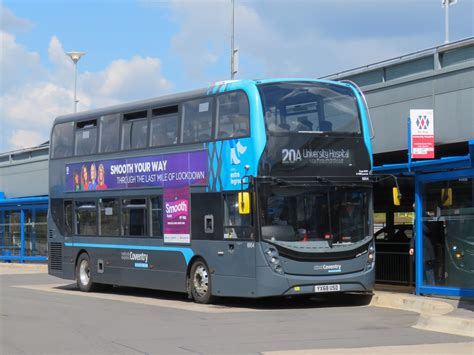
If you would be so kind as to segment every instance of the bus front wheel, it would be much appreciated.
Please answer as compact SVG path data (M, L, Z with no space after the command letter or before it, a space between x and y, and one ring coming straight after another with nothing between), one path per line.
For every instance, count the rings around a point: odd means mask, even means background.
M195 302L203 304L207 304L212 301L211 284L211 279L209 270L205 262L201 260L197 260L193 265L191 269L190 276L190 284L191 294Z
M90 258L87 253L82 253L79 257L76 266L76 279L77 285L80 290L84 292L91 292L95 290L97 285L98 284L92 283Z

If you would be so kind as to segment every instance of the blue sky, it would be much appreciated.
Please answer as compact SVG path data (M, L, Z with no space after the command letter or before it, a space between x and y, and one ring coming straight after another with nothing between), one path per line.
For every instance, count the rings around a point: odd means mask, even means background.
M229 38L230 0L185 1L123 0L80 1L6 0L0 4L1 30L0 152L37 144L48 139L50 125L56 115L72 112L73 66L64 51L80 50L88 53L79 62L78 93L79 111L134 100L154 97L167 93L204 87L215 81L229 77ZM444 39L444 13L439 0L268 0L252 1L236 0L236 44L240 51L239 78L286 77L290 76L317 77L441 44ZM450 9L451 41L474 35L474 0L460 0Z

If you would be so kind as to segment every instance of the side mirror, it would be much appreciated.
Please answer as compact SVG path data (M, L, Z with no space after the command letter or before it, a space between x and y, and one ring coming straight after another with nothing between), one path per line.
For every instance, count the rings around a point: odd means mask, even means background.
M393 204L396 206L400 206L401 202L401 198L402 196L398 188L397 187L393 187L392 191L393 199Z
M250 214L250 193L248 192L239 192L238 195L238 200L239 214Z
M442 206L448 207L452 205L452 188L444 188L442 189L441 190L441 200Z

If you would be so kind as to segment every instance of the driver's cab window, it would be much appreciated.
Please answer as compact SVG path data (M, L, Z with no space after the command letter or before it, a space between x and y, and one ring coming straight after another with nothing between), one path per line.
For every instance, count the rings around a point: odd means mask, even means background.
M240 214L239 211L238 198L238 194L237 193L233 194L228 194L224 195L224 239L253 239L254 235L252 229L252 214Z

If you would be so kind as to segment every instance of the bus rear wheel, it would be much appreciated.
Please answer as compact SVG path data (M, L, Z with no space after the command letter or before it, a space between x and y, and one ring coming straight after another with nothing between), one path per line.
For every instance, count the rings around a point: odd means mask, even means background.
M197 260L193 265L191 269L190 276L190 286L191 294L193 298L196 303L207 304L211 302L212 300L211 279L209 270L205 262L201 260Z
M91 292L97 289L97 283L92 282L91 269L90 259L87 253L82 253L79 257L76 266L76 279L77 285L80 290L84 292Z

